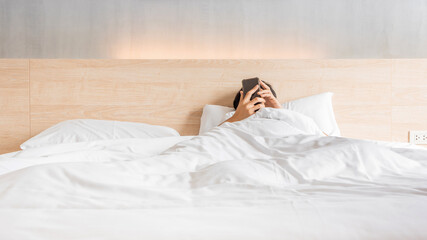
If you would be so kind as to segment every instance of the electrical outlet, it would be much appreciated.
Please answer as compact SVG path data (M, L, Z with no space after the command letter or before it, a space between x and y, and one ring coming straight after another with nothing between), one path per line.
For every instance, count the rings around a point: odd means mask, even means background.
M427 144L427 131L410 131L410 143L417 144Z

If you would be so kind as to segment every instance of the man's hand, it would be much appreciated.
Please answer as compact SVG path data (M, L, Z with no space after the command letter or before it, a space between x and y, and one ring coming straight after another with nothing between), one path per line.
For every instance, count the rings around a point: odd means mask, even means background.
M260 97L258 97L251 100L250 99L251 97L259 87L257 84L254 88L247 92L247 93L244 97L243 95L243 91L240 91L240 99L239 104L236 110L234 115L227 120L226 122L234 122L242 120L254 114L256 110L257 110L266 106L263 104L267 101Z
M265 99L265 107L278 108L282 108L281 104L280 103L273 94L270 89L264 82L260 80L260 83L263 90L259 91L258 94L261 98Z

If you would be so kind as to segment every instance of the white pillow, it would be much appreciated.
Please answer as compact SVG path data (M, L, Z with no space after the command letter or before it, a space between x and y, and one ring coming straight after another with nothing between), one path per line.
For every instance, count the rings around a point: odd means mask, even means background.
M203 110L199 132L199 134L206 132L217 126L223 122L227 119L226 114L230 112L234 111L234 108L216 105L205 105L203 109Z
M333 93L329 92L319 94L299 99L285 103L281 106L286 109L301 113L313 119L322 131L331 136L340 136L340 132L333 112L332 99ZM223 122L234 114L234 108L215 105L206 105L203 111L199 134L208 131Z
M90 141L129 138L151 138L160 137L179 136L178 132L172 128L141 123L104 120L81 119L69 120L61 122L49 128L20 145L21 149L25 149L63 143L89 142Z
M337 123L335 117L333 109L332 100L333 92L327 92L299 99L285 103L281 106L286 109L301 113L312 118L323 132L330 136L341 136L340 131Z

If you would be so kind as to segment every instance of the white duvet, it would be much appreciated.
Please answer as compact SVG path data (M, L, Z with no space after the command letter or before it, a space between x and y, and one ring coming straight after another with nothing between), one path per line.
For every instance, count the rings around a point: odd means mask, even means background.
M0 156L0 239L370 239L427 239L427 151L421 148L336 137L325 137L310 119L289 110L262 109L252 117L240 122L224 124L197 137L174 137L150 139L128 139L57 145L30 149Z

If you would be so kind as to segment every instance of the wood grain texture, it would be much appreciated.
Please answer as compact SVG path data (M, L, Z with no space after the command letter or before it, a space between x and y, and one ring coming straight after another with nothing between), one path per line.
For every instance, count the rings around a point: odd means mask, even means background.
M0 154L3 153L19 150L19 145L30 137L29 106L29 60L27 59L22 60L0 59Z
M77 60L58 59L54 60L31 59L30 64L30 84L28 84L28 60L2 60L0 75L1 107L3 111L1 132L10 150L15 150L22 141L63 120L82 118L105 119L140 122L169 126L174 128L184 135L197 134L203 106L209 104L231 106L235 93L240 87L241 79L257 76L271 83L277 91L279 100L283 102L327 91L334 92L334 104L335 114L343 136L347 137L408 142L408 130L427 130L427 97L425 93L427 74L427 59L387 60L379 59L363 60L342 60L338 59L324 60ZM31 110L27 104L31 99Z
M271 83L279 94L279 99L283 102L327 91L335 92L336 115L344 135L349 137L391 140L391 60L31 60L31 136L60 121L76 118L85 118L108 119L143 122L174 127L182 134L197 134L202 107L206 104L217 104L231 106L234 95L239 88L241 79L257 76Z
M230 105L229 100L234 92L239 86L239 81L231 81L234 77L231 73L239 71L238 62L230 63L219 61L124 60L31 60L31 89L32 113L31 117L32 135L35 135L49 126L63 120L75 118L85 118L108 119L142 122L169 126L175 128L182 134L197 134L203 103Z
M402 59L393 61L392 78L392 123L393 127L392 129L393 141L408 141L408 132L411 130L427 130L427 59Z
M343 136L381 140L391 140L391 72L392 60L377 60L325 60L324 72L322 86L322 91L327 91L334 92L334 107L337 120Z

